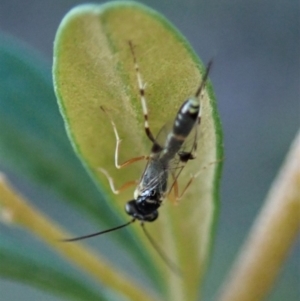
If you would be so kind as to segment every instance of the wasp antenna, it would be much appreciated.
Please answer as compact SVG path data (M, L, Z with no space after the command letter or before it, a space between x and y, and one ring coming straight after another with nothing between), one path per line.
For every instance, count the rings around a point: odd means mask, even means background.
M132 219L132 220L126 223L113 228L112 228L102 231L90 234L78 237L67 239L63 239L60 241L67 242L71 242L85 239L97 236L110 232L123 228L129 225L135 221L135 219Z
M205 85L207 81L208 76L213 62L212 58L207 65L206 68L205 72L203 76L202 81L195 94L196 97L198 97L205 86Z
M147 230L146 229L144 225L144 223L141 223L142 228L144 233L151 244L156 251L162 259L166 265L170 268L170 270L176 274L177 276L182 277L182 272L177 265L168 258L168 257L154 240Z

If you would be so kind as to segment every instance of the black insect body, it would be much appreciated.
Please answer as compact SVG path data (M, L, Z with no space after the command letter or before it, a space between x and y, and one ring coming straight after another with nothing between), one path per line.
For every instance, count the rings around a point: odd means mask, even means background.
M196 141L195 139L193 149L189 152L179 152L187 137L198 123L200 109L199 100L195 98L190 98L183 104L178 112L173 124L171 131L168 135L164 146L157 145L155 140L150 157L146 168L142 176L139 184L134 194L134 200L128 202L125 208L126 212L134 218L143 221L153 222L158 216L158 209L165 198L168 191L167 189L168 185L167 184L170 169L170 166L176 155L178 155L180 160L185 163L189 160L194 158L192 153L195 149L196 145Z

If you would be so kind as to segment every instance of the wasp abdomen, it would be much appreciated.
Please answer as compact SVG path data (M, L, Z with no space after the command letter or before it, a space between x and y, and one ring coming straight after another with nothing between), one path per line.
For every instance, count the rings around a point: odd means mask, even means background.
M179 110L174 121L172 130L168 136L165 146L164 151L164 155L162 161L167 161L167 162L173 158L175 154L179 151L185 140L191 132L194 127L196 123L200 121L200 113L199 115L200 107L199 99L195 97L191 97L185 101Z
M185 101L179 110L175 119L173 127L173 133L177 136L179 140L182 136L182 138L186 138L189 134L194 126L199 114L200 106L199 101L196 97L192 97Z

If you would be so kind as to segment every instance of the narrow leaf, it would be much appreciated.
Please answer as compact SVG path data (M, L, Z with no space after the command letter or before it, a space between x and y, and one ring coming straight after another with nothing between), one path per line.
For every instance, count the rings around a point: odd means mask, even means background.
M75 300L79 301L84 300L97 301L108 300L98 292L95 292L89 287L84 284L78 279L66 274L52 266L42 263L37 260L34 260L23 254L16 253L8 248L0 248L0 258L1 262L0 267L0 276L7 279L24 283L49 292L50 293L59 295L68 300Z

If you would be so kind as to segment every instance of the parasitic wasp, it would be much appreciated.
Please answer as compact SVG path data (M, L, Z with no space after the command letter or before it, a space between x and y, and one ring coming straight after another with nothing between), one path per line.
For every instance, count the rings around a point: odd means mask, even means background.
M136 220L140 221L143 231L150 242L165 262L174 272L178 273L178 269L174 263L170 261L166 255L155 242L146 229L144 225L145 222L153 222L159 217L158 209L167 197L176 202L182 198L191 184L198 174L193 175L186 184L181 193L179 193L178 183L178 179L186 164L191 160L195 159L199 134L199 129L201 121L201 103L212 62L211 60L207 66L201 82L194 95L185 100L179 109L174 120L170 123L166 123L161 129L156 137L153 135L148 122L148 111L145 93L145 88L139 68L132 42L129 40L129 45L132 56L137 79L142 109L144 117L144 126L145 132L152 144L151 150L149 155L145 156L136 157L126 161L122 164L118 164L118 156L121 141L115 123L103 106L101 108L109 118L116 138L115 159L115 166L119 169L141 160L146 160L147 164L141 176L139 181L131 181L126 183L119 189L115 188L113 179L105 169L101 168L99 169L106 177L109 182L112 192L117 194L131 186L137 185L134 194L134 198L126 203L125 208L126 213L131 216L131 220L124 224L106 230L91 234L74 238L63 240L66 241L76 241L96 236L123 228L131 224ZM174 194L170 195L173 190Z

